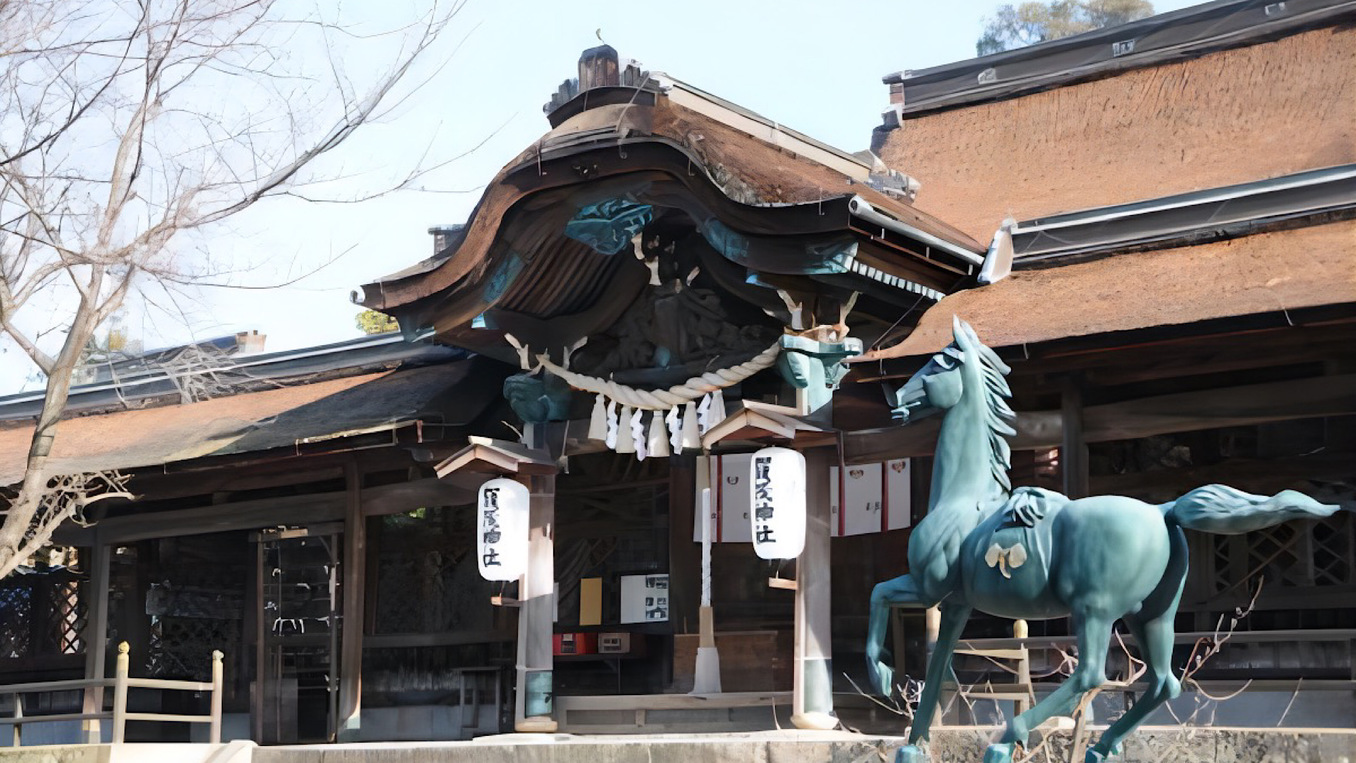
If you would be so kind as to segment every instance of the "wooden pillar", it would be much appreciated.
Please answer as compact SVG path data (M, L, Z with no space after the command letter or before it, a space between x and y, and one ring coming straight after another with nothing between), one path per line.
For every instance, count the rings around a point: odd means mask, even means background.
M797 584L795 596L795 650L792 722L798 729L832 730L839 723L833 713L831 651L831 623L830 493L829 478L831 463L836 460L831 448L818 448L806 451L807 528L805 546L797 562Z
M692 541L695 524L695 507L698 500L697 489L696 456L686 454L673 456L670 460L669 503L669 529L670 619L677 633L692 633L698 626L701 572L701 553L699 544Z
M530 530L527 571L519 583L519 616L515 710L515 730L519 732L555 732L558 724L553 716L553 652L552 647L555 575L553 550L555 474L522 478L530 491Z
M110 585L110 548L103 543L100 530L96 527L88 565L89 583L85 593L88 603L87 617L82 638L85 648L85 679L103 679L106 671L108 604ZM103 687L85 688L82 712L88 714L102 712L104 693ZM94 719L83 721L83 733L87 744L99 744L102 740L101 720Z
M361 477L356 460L349 460L344 466L347 495L346 500L342 569L342 622L339 663L338 710L336 720L338 742L351 741L357 738L361 725L360 711L364 610L365 599L364 592L366 558L366 523L361 504Z
M1060 455L1060 465L1063 478L1063 492L1071 499L1086 497L1089 489L1088 450L1083 431L1082 411L1083 407L1083 391L1081 375L1065 376L1061 402L1062 424L1062 441Z

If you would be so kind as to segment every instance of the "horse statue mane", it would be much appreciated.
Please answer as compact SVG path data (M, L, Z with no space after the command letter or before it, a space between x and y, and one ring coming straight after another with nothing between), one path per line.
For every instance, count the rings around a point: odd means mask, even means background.
M958 358L959 362L968 365L976 360L984 386L984 421L989 437L991 475L1004 491L1011 491L1011 484L1007 472L1011 467L1011 451L1007 438L1016 434L1012 424L1017 417L1007 401L1012 395L1006 376L1012 369L998 357L995 351L982 343L972 328L958 318L954 318L953 332L955 339L943 352Z
M899 750L896 763L918 763L928 758L918 745L925 741L954 650L973 609L997 616L1037 620L1070 617L1078 638L1080 662L1070 679L1030 709L1010 720L999 741L986 750L984 763L1010 763L1018 748L1027 748L1030 731L1052 716L1072 714L1082 698L1105 682L1105 661L1115 620L1124 620L1139 646L1146 668L1146 692L1088 750L1085 763L1096 763L1120 751L1120 742L1152 711L1180 693L1180 681L1171 668L1174 622L1190 560L1184 530L1228 535L1272 526L1291 519L1328 517L1340 508L1286 489L1268 498L1221 485L1204 485L1169 503L1154 505L1124 496L1096 496L1072 500L1056 492L1030 487L1012 488L1007 473L1012 461L1007 438L1015 434L1007 365L958 317L953 324L953 340L893 394L894 415L906 424L932 413L944 414L934 461L928 515L912 530L908 552L910 573L878 584L872 593L866 654L873 686L886 695L893 692L893 672L883 645L891 605L939 606L941 623L907 745Z

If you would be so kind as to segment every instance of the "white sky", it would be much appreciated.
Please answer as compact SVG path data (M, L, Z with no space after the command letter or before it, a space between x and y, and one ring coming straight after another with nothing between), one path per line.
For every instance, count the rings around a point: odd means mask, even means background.
M254 328L268 335L267 350L289 349L358 337L349 289L407 266L432 253L428 226L464 222L486 182L508 161L549 129L541 108L562 80L575 75L579 53L598 44L596 31L625 58L636 58L645 69L659 70L844 150L865 149L889 97L881 76L903 69L918 69L973 57L983 18L998 0L859 0L850 3L801 0L690 0L668 3L603 0L470 0L438 53L414 78L432 78L383 122L356 136L343 148L342 167L364 171L327 190L356 195L382 186L428 157L436 161L478 149L420 181L428 192L406 191L352 205L318 205L287 199L262 203L207 240L209 255L266 262L255 271L233 277L236 283L256 286L281 282L343 255L297 285L276 289L195 289L176 299L187 321L131 305L123 323L129 335L150 349ZM18 390L32 370L24 355L0 340L0 394ZM350 0L341 7L356 20L381 18L393 4L383 0ZM1159 13L1192 5L1184 0L1157 0ZM447 53L463 35L469 35L449 62Z

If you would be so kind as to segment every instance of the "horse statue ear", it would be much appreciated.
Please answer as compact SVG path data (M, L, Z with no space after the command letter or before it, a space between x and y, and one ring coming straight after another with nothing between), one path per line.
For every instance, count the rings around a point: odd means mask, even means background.
M979 343L978 337L970 325L961 319L957 315L953 315L953 339L957 347L964 351L970 350Z

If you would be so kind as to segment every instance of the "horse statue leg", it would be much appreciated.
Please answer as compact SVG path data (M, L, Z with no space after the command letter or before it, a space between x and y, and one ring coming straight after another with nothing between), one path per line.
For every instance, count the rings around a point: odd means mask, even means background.
M1157 588L1144 602L1140 610L1123 618L1134 636L1146 667L1146 690L1133 706L1110 726L1087 752L1084 763L1097 763L1119 753L1123 739L1153 711L1181 693L1180 681L1172 673L1171 662L1175 631L1174 622L1188 568L1188 548L1185 536L1180 528L1170 528L1171 553L1169 564Z
M952 671L951 665L953 653L972 610L969 605L953 599L940 604L941 618L937 641L928 663L923 691L914 715L908 744L897 751L895 763L924 763L928 758L918 746L919 741L927 741L934 713L938 704L943 684Z
M866 654L868 676L874 689L887 698L894 694L893 667L886 664L890 658L890 652L883 647L888 624L890 607L907 604L924 604L912 578L908 574L876 584L870 598L870 610Z
M1029 732L1049 718L1058 715L1070 715L1077 707L1084 694L1100 687L1105 681L1105 662L1116 615L1075 606L1073 613L1073 622L1077 637L1079 663L1072 676L1054 692L1030 709L1011 720L999 742L989 746L983 759L984 763L1011 763L1016 746L1028 747Z

